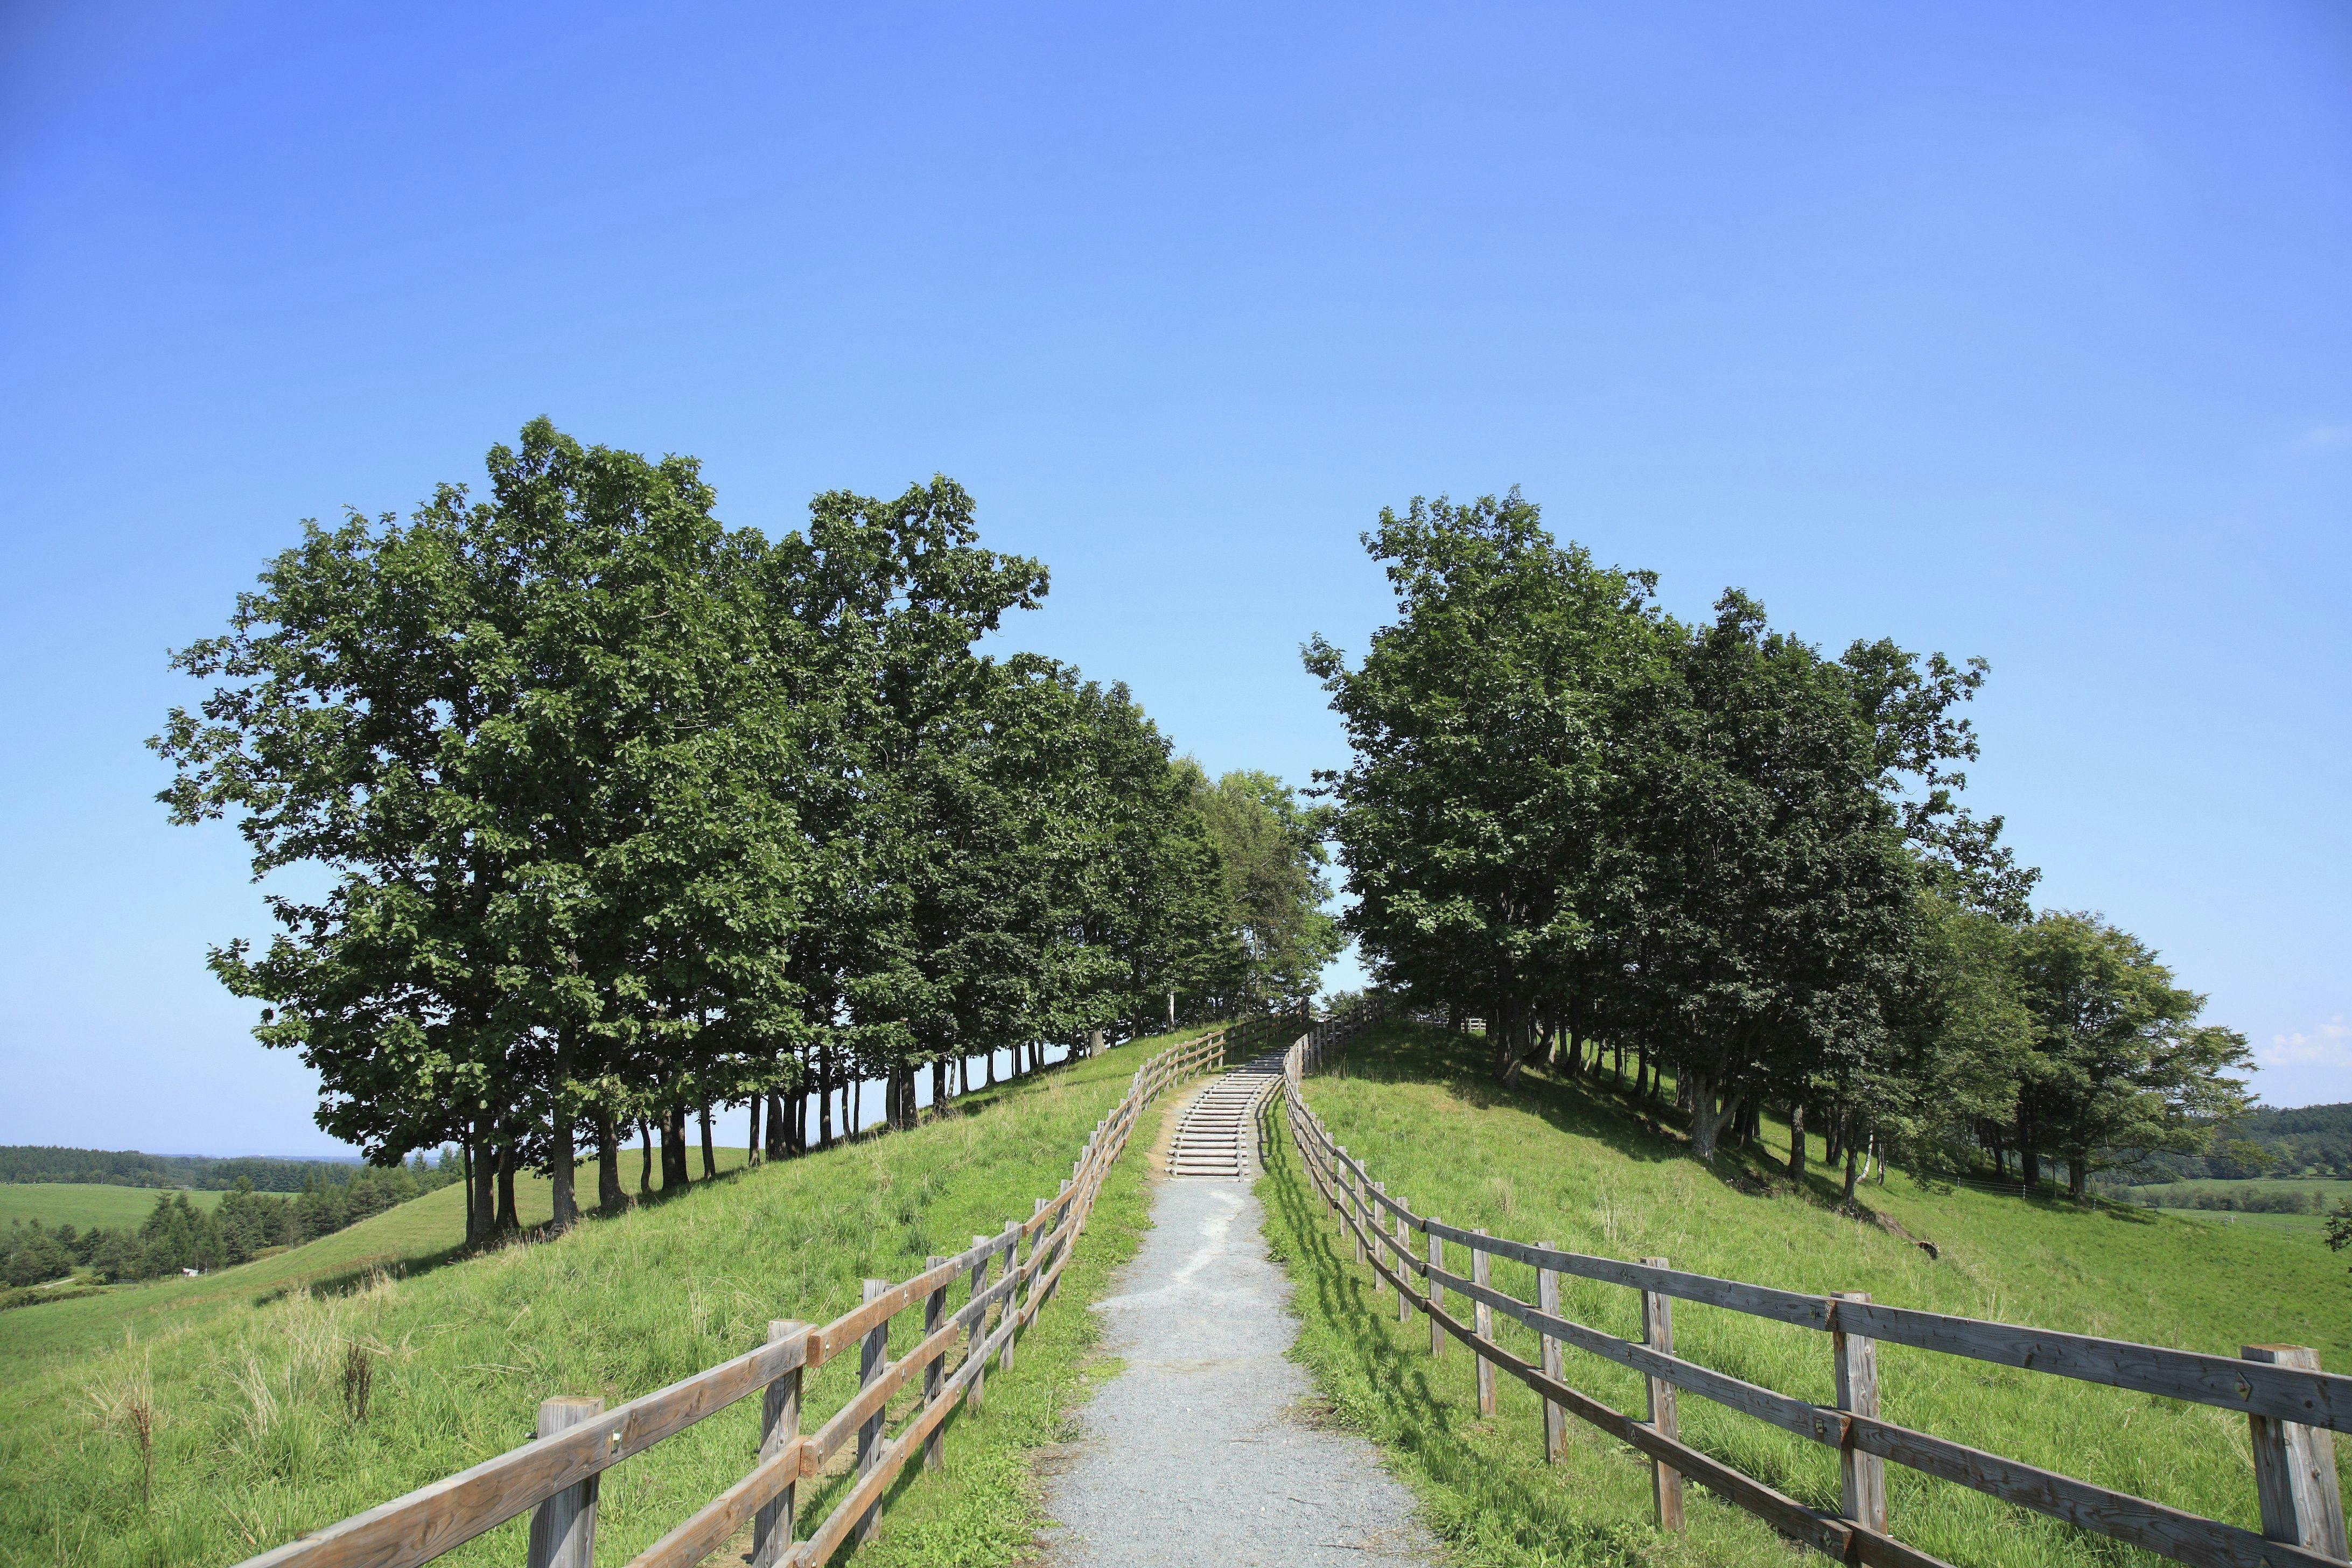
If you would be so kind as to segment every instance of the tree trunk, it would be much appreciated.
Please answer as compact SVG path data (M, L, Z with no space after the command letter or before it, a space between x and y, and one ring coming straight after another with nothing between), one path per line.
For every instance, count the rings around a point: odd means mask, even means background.
M472 1248L480 1239L478 1223L478 1207L475 1196L474 1172L476 1163L472 1139L469 1132L464 1139L461 1147L461 1166L465 1196L466 1224L466 1246Z
M932 1105L935 1114L944 1110L949 1101L949 1062L943 1058L932 1062L931 1085Z
M2075 1201L2083 1201L2087 1194L2088 1158L2086 1151L2078 1149L2069 1152L2067 1158L2069 1196Z
M642 1155L639 1191L640 1198L650 1197L652 1191L653 1150L652 1140L652 1125L649 1118L640 1118L638 1123L642 1142Z
M476 1240L485 1244L494 1236L496 1228L495 1190L496 1170L495 1144L488 1120L485 1118L477 1122L473 1166Z
M746 1168L749 1169L760 1163L762 1152L761 1125L766 1096L755 1093L748 1098L748 1124L746 1152Z
M1693 1154L1703 1161L1711 1162L1715 1154L1720 1117L1710 1076L1702 1070L1691 1069L1685 1072L1683 1079L1690 1099L1691 1146Z
M1790 1179L1801 1183L1805 1177L1807 1153L1804 1126L1804 1107L1801 1100L1791 1102L1790 1113L1790 1147L1787 1168Z
M600 1207L607 1214L618 1213L626 1204L619 1173L618 1131L610 1110L600 1108L598 1111L599 1166L598 1181Z
M1858 1152L1855 1140L1849 1134L1845 1141L1843 1198L1850 1204L1854 1195L1857 1182Z
M786 1121L788 1103L796 1114L800 1105L800 1093L796 1090L790 1097L772 1091L766 1096L765 1154L771 1159L781 1159L793 1152L795 1142L793 1125Z
M820 1149L830 1149L834 1141L831 1050L829 1047L821 1049L819 1058L819 1075L817 1088L817 1104Z
M557 1235L568 1231L578 1220L574 1189L575 1163L573 1117L561 1105L561 1094L551 1118L552 1147L551 1173L552 1211L551 1228Z
M497 1186L497 1230L503 1235L520 1229L515 1195L515 1150L511 1141L501 1142L498 1152Z
M715 1179L717 1171L710 1106L706 1102L699 1107L699 1128L704 1177L706 1181Z
M683 1189L690 1184L686 1151L686 1117L683 1104L674 1102L664 1110L662 1124L661 1163L662 1184L665 1194Z

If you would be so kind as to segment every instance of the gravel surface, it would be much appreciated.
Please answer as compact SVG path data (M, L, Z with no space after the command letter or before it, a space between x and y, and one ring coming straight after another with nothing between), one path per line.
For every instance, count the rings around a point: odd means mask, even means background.
M1152 1229L1099 1310L1105 1316L1106 1349L1126 1363L1081 1415L1082 1437L1047 1464L1046 1511L1058 1524L1043 1534L1047 1561L1056 1568L1138 1568L1234 1564L1291 1568L1371 1568L1435 1562L1434 1543L1412 1520L1411 1495L1381 1468L1376 1450L1360 1437L1313 1425L1307 1375L1284 1356L1297 1333L1286 1279L1265 1255L1260 1206L1243 1181L1174 1179L1157 1184Z

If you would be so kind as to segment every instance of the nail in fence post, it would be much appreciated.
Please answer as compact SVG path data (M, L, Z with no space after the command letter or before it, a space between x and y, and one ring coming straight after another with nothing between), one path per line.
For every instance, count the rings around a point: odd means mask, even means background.
M1430 1317L1431 1352L1433 1359L1442 1359L1446 1339L1445 1331L1435 1314L1444 1307L1444 1294L1443 1286L1435 1275L1444 1266L1443 1240L1434 1229L1439 1220L1433 1215L1429 1218L1430 1227L1427 1247L1427 1259L1431 1272L1427 1283L1426 1296Z
M1496 1412L1493 1363L1483 1355L1474 1352L1477 1408L1481 1415L1492 1415ZM1472 1247L1472 1279L1475 1284L1486 1287L1490 1281L1490 1254L1474 1243ZM1474 1302L1474 1327L1478 1338L1491 1341L1494 1333L1492 1309L1482 1300ZM1480 1226L1475 1233L1483 1237L1489 1233Z
M1685 1530L1684 1478L1679 1471L1654 1458L1654 1505L1659 1529L1679 1532ZM1672 1298L1645 1289L1642 1293L1643 1340L1652 1350L1673 1354ZM1653 1429L1664 1436L1679 1439L1675 1385L1654 1376L1647 1378L1647 1419ZM1878 1523L1870 1528L1884 1531L1883 1467L1879 1469ZM1874 1358L1864 1350L1872 1367L1872 1414L1875 1412ZM1669 1266L1664 1258L1643 1258L1643 1264L1663 1269ZM1839 1384L1842 1404L1845 1384L1842 1374ZM1874 1342L1860 1341L1867 1348Z
M2249 1417L2259 1497L2262 1533L2266 1540L2300 1546L2319 1555L2347 1559L2346 1523L2335 1460L2333 1435L2330 1430L2251 1414ZM2284 1345L2249 1345L2242 1348L2242 1359L2314 1372L2321 1370L2316 1352L2313 1348Z
M1543 1403L1544 1453L1548 1462L1558 1462L1565 1452L1565 1408L1547 1398ZM1555 1317L1560 1315L1559 1275L1555 1269L1538 1268L1538 1305L1540 1311ZM1560 1342L1549 1334L1539 1335L1539 1362L1541 1373L1555 1381L1564 1381ZM1537 1243L1540 1249L1552 1250L1555 1245L1548 1240Z
M544 1500L533 1511L529 1529L527 1561L530 1568L592 1568L599 1477L593 1476ZM544 1400L539 1407L536 1431L540 1437L551 1436L603 1415L604 1399L592 1396L557 1396Z
M945 1322L947 1287L942 1283L926 1296L923 1333L926 1339L939 1331ZM945 1374L946 1356L942 1353L930 1359L924 1371L924 1404L927 1408L940 1397ZM925 1441L923 1456L924 1468L935 1471L943 1468L944 1423L934 1426ZM942 1256L928 1256L926 1269L935 1269L948 1260Z
M1408 1267L1404 1260L1410 1256L1411 1228L1408 1223L1401 1215L1394 1221L1394 1235L1398 1245L1399 1259L1398 1321L1401 1325L1408 1323L1412 1310L1411 1293L1402 1281L1409 1278ZM1398 1201L1401 1207L1410 1208L1410 1203L1401 1196Z
M798 1365L769 1383L764 1393L760 1458L764 1461L785 1450L799 1436L801 1394L803 1369ZM751 1568L774 1568L792 1544L795 1526L796 1484L790 1485L755 1514ZM766 1339L772 1344L806 1336L808 1324L793 1321L770 1321Z
M1874 1340L1843 1331L1842 1315L1832 1315L1832 1334L1837 1405L1840 1409L1874 1418L1879 1415L1879 1394ZM1887 1526L1883 1458L1862 1451L1850 1441L1840 1449L1842 1515L1874 1532L1885 1533ZM1866 1303L1870 1299L1866 1292L1832 1293L1833 1300Z
M875 1383L887 1371L887 1320L870 1330L861 1341L859 1368L861 1391ZM862 1478L879 1461L879 1440L884 1423L884 1412L877 1410L859 1426L856 1451L856 1472ZM855 1540L861 1543L871 1540L878 1523L879 1504L868 1508L860 1518L853 1532ZM868 1278L864 1282L864 1301L871 1302L890 1289L890 1281Z
M1384 1228L1381 1223L1386 1212L1377 1202L1367 1202L1365 1215L1368 1230L1376 1233ZM1387 1279L1376 1268L1373 1274L1373 1289L1376 1295L1387 1289ZM1371 1183L1371 1193L1385 1195L1384 1183ZM1378 1258L1377 1247L1373 1255Z
M990 1334L989 1312L982 1310L968 1330L967 1358L979 1353ZM977 1300L985 1290L993 1252L982 1254L970 1270L970 1300ZM984 1410L985 1356L982 1356L982 1365L974 1369L967 1400L975 1415ZM992 1239L984 1235L975 1235L971 1243L975 1249L986 1246Z

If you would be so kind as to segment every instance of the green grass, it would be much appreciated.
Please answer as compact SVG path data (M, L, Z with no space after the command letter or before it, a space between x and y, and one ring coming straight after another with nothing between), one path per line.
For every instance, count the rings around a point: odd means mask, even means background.
M175 1190L90 1184L0 1184L0 1233L11 1224L37 1220L53 1230L68 1224L84 1231L95 1226L136 1229L152 1213L158 1196L172 1196ZM217 1205L221 1193L190 1190L185 1194L193 1205L204 1210Z
M2131 1198L2144 1201L2148 1194L2185 1194L2226 1192L2250 1188L2261 1192L2293 1191L2316 1194L2329 1204L2338 1197L2352 1196L2352 1181L2327 1177L2305 1176L2301 1177L2267 1177L2248 1179L2200 1178L2168 1183L2145 1184L2126 1189Z
M1053 1193L1079 1146L1158 1042L1139 1042L1026 1084L972 1098L919 1129L742 1173L546 1242L456 1261L446 1253L463 1219L454 1188L275 1258L201 1279L5 1314L47 1321L35 1333L6 1321L0 1386L0 1563L226 1563L370 1506L527 1440L538 1402L552 1394L598 1394L617 1405L760 1343L772 1317L824 1321L856 1304L864 1277L899 1279L1030 1212L1030 1198ZM1058 1297L1023 1342L1013 1373L990 1377L985 1414L961 1412L947 1425L948 1473L903 1481L863 1560L906 1564L1010 1562L1040 1522L1027 1462L1110 1367L1091 1352L1096 1326L1086 1307L1144 1228L1143 1161L1130 1156L1113 1174ZM600 1497L599 1561L625 1562L745 1472L755 1449L758 1400L747 1400L606 1474ZM843 1357L810 1376L803 1423L811 1429L855 1391L855 1357ZM118 1413L141 1395L156 1409L152 1501L142 1504L140 1454ZM445 1559L455 1565L520 1561L524 1521L516 1520ZM346 1409L340 1373L352 1345L373 1356L373 1392L364 1421ZM838 1476L803 1485L803 1517L819 1518L844 1482ZM916 1314L903 1314L893 1345L911 1343Z
M2228 1228L2244 1226L2279 1230L2315 1238L2324 1236L2327 1225L2326 1215L2315 1214L2290 1215L2167 1207L2158 1211L2193 1223Z
M1533 1074L1522 1091L1501 1091L1485 1078L1482 1040L1391 1026L1357 1044L1335 1071L1308 1081L1307 1099L1337 1138L1417 1211L1496 1233L1618 1258L1666 1257L1678 1268L1810 1292L1858 1289L1902 1305L2232 1354L2245 1342L2314 1344L2330 1371L2352 1370L2352 1275L2313 1237L2283 1227L2210 1225L2120 1205L2084 1205L1918 1186L1901 1174L1863 1189L1864 1217L1841 1215L1836 1187L1819 1174L1799 1190L1777 1173L1786 1133L1768 1127L1774 1160L1727 1155L1710 1171L1626 1114L1613 1089ZM1470 1358L1458 1344L1433 1363L1425 1319L1402 1327L1287 1163L1264 1181L1271 1237L1297 1281L1301 1356L1339 1417L1385 1446L1458 1554L1474 1563L1785 1563L1790 1549L1756 1520L1693 1489L1690 1533L1675 1541L1650 1530L1647 1461L1571 1419L1570 1453L1559 1467L1543 1462L1538 1401L1506 1375L1496 1417L1475 1415ZM2243 1416L1885 1344L1879 1350L1885 1413L1892 1420L2250 1528L2259 1520ZM1891 1522L1903 1540L1967 1568L2083 1568L2150 1557L1890 1464ZM1675 1303L1677 1350L1708 1365L1823 1404L1833 1399L1827 1336L1688 1302ZM1685 1439L1816 1508L1836 1510L1833 1454L1687 1394L1680 1402ZM1590 1281L1562 1279L1565 1315L1623 1336L1638 1336L1635 1293ZM1641 1413L1640 1380L1622 1368L1569 1350L1568 1381L1623 1411ZM1496 1286L1533 1300L1533 1271L1497 1258ZM1872 1212L1938 1246L1940 1261L1874 1222ZM1505 1320L1498 1338L1532 1359L1535 1337Z

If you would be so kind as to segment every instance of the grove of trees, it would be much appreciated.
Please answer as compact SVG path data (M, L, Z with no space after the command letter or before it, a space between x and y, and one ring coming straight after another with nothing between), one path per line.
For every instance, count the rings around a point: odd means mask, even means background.
M1636 1092L1656 1099L1670 1077L1698 1157L1754 1136L1766 1106L1827 1134L1852 1185L1859 1155L1874 1144L1946 1169L1986 1156L2032 1181L2059 1159L2078 1197L2094 1166L2202 1146L2211 1122L2244 1110L2242 1037L2197 1021L2202 1006L2144 943L2094 915L2031 910L2036 876L2000 844L2000 819L1978 819L1957 803L1978 742L1962 713L1986 668L1858 640L1834 658L1769 624L1762 605L1732 589L1696 624L1664 613L1653 574L1599 567L1582 548L1555 542L1517 492L1465 505L1419 500L1365 537L1394 591L1397 615L1354 665L1319 637L1305 652L1349 730L1353 763L1324 779L1353 905L1345 919L1378 983L1414 1008L1484 1018L1496 1076L1507 1082L1538 1052L1586 1071L1633 1064Z
M551 1174L559 1228L575 1218L574 1162L593 1153L601 1204L628 1202L622 1154L635 1135L642 1188L657 1131L665 1187L689 1182L690 1119L710 1175L714 1107L749 1107L751 1148L779 1158L856 1128L857 1085L878 1080L892 1126L914 1120L919 1074L942 1106L1007 1051L1017 1074L1047 1041L1074 1046L1175 1023L1300 1004L1337 939L1319 902L1322 818L1262 773L1210 781L1171 749L1128 692L1040 656L983 654L981 641L1047 593L1045 566L980 544L970 496L943 477L887 500L832 491L814 498L805 528L775 539L722 523L695 461L583 446L540 420L489 454L487 500L446 484L415 513L310 526L239 600L227 631L176 654L176 667L215 685L197 710L175 710L153 744L176 772L162 799L178 823L234 817L265 880L277 933L262 950L232 941L211 956L227 987L263 1005L260 1040L299 1052L321 1078L320 1126L385 1163L447 1141L461 1148L475 1237L515 1226L514 1175L530 1167Z

